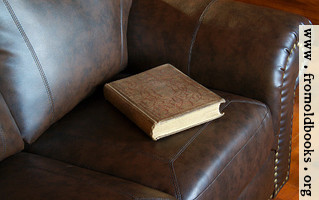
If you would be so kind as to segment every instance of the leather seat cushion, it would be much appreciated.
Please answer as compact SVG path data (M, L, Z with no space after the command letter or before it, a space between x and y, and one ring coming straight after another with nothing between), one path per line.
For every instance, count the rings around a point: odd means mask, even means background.
M28 151L76 165L133 181L172 195L179 199L190 199L213 196L217 199L231 199L237 197L259 170L269 155L273 141L273 130L270 111L265 105L257 101L230 94L218 92L227 102L222 106L225 113L223 117L163 139L154 142L133 123L103 98L102 91L98 90L95 94L80 104L72 111L46 131L35 143L28 147ZM224 187L228 188L228 194L222 192Z
M7 159L0 163L0 177L1 199L75 199L116 199L120 200L129 199L138 199L142 198L153 199L157 198L170 199L175 199L169 195L163 193L129 181L123 180L107 175L74 166L32 154L26 153L19 153Z

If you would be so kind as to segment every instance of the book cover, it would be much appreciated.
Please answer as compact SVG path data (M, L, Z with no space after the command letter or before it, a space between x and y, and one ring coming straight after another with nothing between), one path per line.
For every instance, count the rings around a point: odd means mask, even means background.
M170 64L166 64L129 77L109 83L104 86L104 94L106 99L110 102L135 123L154 140L162 138L220 117L224 114L219 112L219 107L225 100L181 72Z

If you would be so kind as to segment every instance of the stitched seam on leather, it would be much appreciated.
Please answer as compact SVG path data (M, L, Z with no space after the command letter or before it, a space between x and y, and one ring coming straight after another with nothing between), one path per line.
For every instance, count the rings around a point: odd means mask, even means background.
M154 159L162 161L166 161L168 162L171 173L170 174L171 180L174 187L175 195L178 199L182 199L182 196L180 192L180 188L179 187L177 178L173 164L174 162L185 150L203 131L211 122L212 121L208 122L199 130L194 135L178 152L171 160L167 161L166 159L156 155L149 154L145 152L137 151L136 152L147 156Z
M156 160L163 161L167 164L170 170L169 176L172 186L173 184L173 188L175 195L175 197L177 197L179 196L177 191L179 191L178 183L177 180L175 172L173 165L173 162L162 157L157 155L150 154L145 152L134 150L132 150L136 152L137 153L142 154L151 158L152 159Z
M173 183L175 187L175 192L177 193L176 197L179 199L182 199L182 197L179 186L177 178L174 167L174 162L187 148L206 128L211 122L212 121L208 122L195 133L191 138L177 153L170 161L170 165L173 175Z
M173 162L171 162L169 166L170 166L171 176L171 177L173 184L175 193L175 197L180 200L181 200L181 195L177 180L176 174L174 169Z
M7 147L6 140L2 126L0 124L0 133L1 139L3 143L3 153L1 154L0 155L1 158L4 154L5 156L6 150L7 152Z
M220 110L222 111L228 107L230 105L231 101L227 102L228 103L224 106L226 107L224 107Z
M211 5L217 1L218 0L212 0L205 8L202 13L197 24L195 29L193 33L192 39L190 47L188 60L187 73L189 77L190 75L190 69L192 53L193 48L198 32L204 18L208 10L211 6Z
M47 96L48 94L48 99L50 103L51 107L51 114L52 112L51 120L53 121L55 120L54 101L50 87L46 76L43 70L43 68L33 47L23 28L16 15L14 11L11 6L7 0L3 0L4 3L13 20L17 27L27 47L30 52L35 63L37 67L41 77L46 90Z
M160 156L151 154L148 153L135 150L132 151L135 151L137 153L142 154L151 158L152 159L156 160L163 161L168 164L169 170L170 168L170 172L169 174L171 183L173 186L173 188L175 195L176 198L178 195L177 189L178 191L179 189L178 190L177 180L176 181L175 177L176 179L175 170L172 169L173 165L172 167L172 162Z
M191 143L195 140L212 121L210 121L208 122L199 129L201 130L198 130L196 134L194 134L190 140L183 146L171 160L172 163L184 152Z
M261 103L248 101L242 100L229 100L226 105L222 110L221 108L221 111L225 110L231 103L244 103L256 105L261 106L265 108L267 108L267 106Z
M258 128L255 130L255 134L249 138L249 139L245 144L232 158L219 173L205 189L194 199L196 199L200 198L200 196L206 192L211 185L213 185L213 184L223 172L237 156L242 150L243 152L243 150L258 133L261 127L262 127L265 120L268 115L269 117L269 111L268 109L266 113L263 118L263 119L260 124Z
M288 55L286 61L286 63L284 69L281 68L283 72L282 78L282 82L280 102L281 106L280 107L281 109L280 114L280 118L279 122L283 121L282 120L282 116L283 102L283 95L284 81L286 74L286 73L290 58L294 51L298 46L298 41L296 33L294 33L295 38L296 38L293 46L290 51L288 49ZM285 184L286 180L284 180L279 188L275 187L275 195L277 194L284 184ZM274 170L274 174L275 173L277 172L277 176L273 178L275 178L275 179L279 176L278 171L279 160L275 165L274 169L278 168L276 169L278 170ZM277 152L281 151L280 150L279 142L281 133L280 132L281 126L279 127L278 140L278 148ZM286 179L287 179L289 175L290 165L289 163L288 165L288 169ZM291 149L291 139L290 137L289 146ZM275 160L278 159L279 159L276 153ZM277 185L276 183L275 186ZM292 124L292 121L291 122Z
M120 0L120 18L121 34L121 55L120 66L122 67L124 56L124 37L123 22L123 0Z
M265 104L257 102L242 100L230 100L230 102L235 103L243 103L257 105L262 107L267 108L267 106Z

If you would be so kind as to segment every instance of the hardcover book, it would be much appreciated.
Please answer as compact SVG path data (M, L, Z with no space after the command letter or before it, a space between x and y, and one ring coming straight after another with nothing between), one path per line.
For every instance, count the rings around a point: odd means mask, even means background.
M154 140L156 140L215 119L223 115L219 110L220 104L225 102L224 99L198 83L171 65L166 64L129 77L109 83L104 86L104 94L106 99L110 102L129 118Z

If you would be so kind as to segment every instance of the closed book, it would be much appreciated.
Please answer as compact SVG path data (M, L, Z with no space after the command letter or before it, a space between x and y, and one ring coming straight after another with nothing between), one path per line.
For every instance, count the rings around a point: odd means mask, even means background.
M156 140L221 117L223 114L219 111L220 104L225 102L225 100L213 92L198 83L171 65L166 64L126 78L109 83L104 86L104 97L129 118L154 140Z

